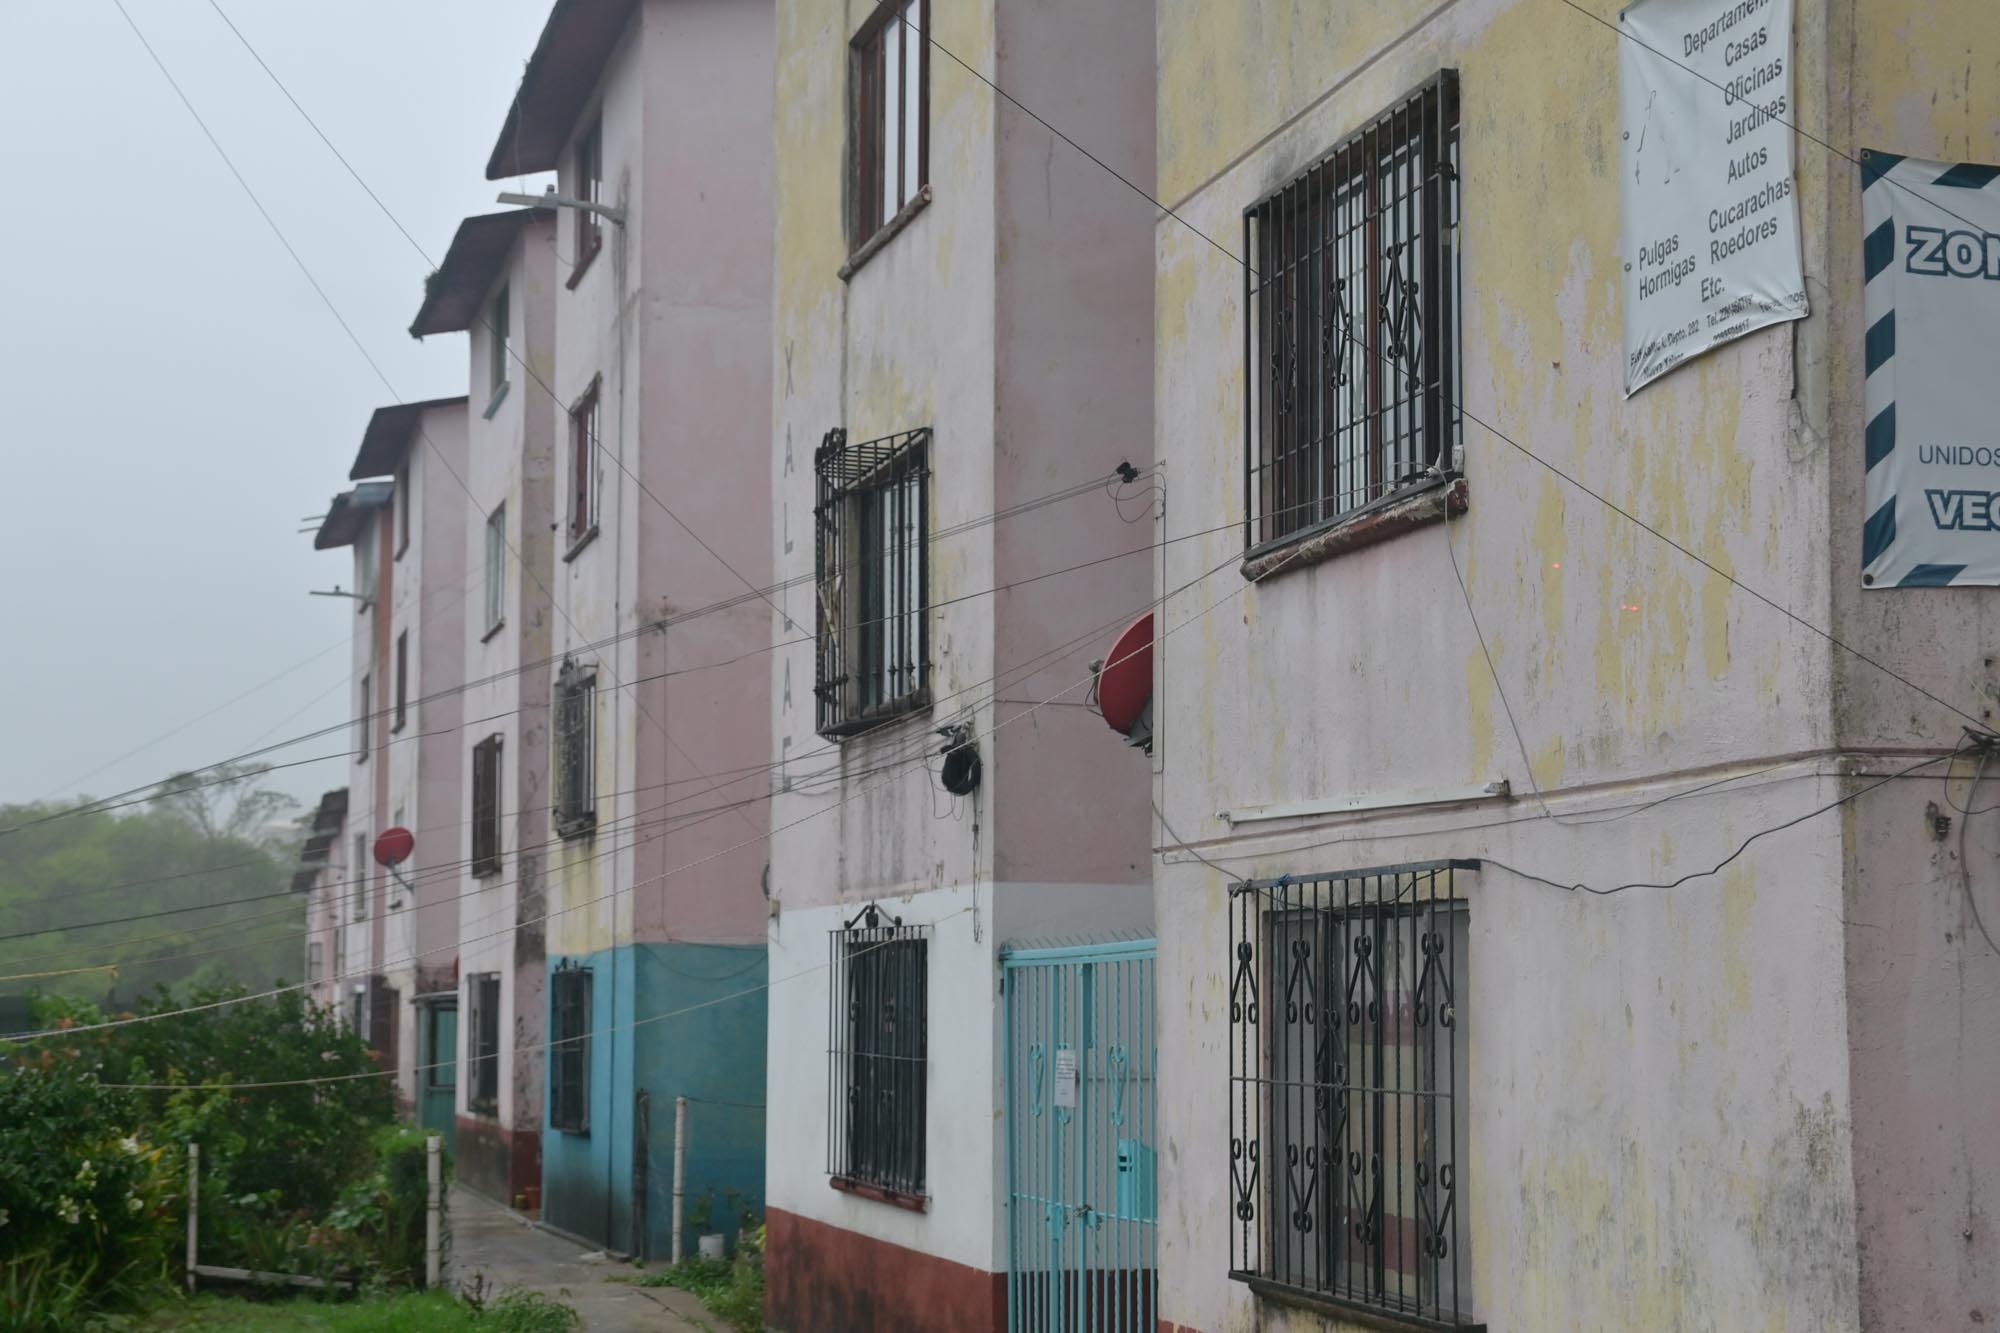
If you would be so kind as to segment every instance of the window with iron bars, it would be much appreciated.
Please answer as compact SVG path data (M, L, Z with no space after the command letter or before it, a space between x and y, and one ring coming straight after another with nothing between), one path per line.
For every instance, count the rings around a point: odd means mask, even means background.
M565 659L559 673L556 698L556 829L561 837L575 837L593 830L596 822L594 778L594 717L595 671Z
M1302 1296L1444 1327L1470 1325L1470 1267L1460 1245L1469 1126L1464 1091L1468 1082L1468 944L1466 902L1457 894L1456 875L1480 864L1460 859L1232 885L1229 978L1231 1275L1268 1294Z
M928 568L929 428L852 444L841 429L829 431L814 456L819 493L816 508L817 635L816 694L818 731L829 738L850 735L884 719L929 706Z
M549 1050L550 1091L549 1124L559 1131L582 1134L590 1128L590 1041L592 1025L592 970L565 964L551 975L551 1040Z
M1257 550L1328 525L1441 478L1456 467L1459 355L1456 256L1458 215L1458 105L1456 72L1447 69L1296 178L1250 208L1245 214L1246 353L1246 548Z
M895 1201L916 1202L925 1197L927 1087L928 926L908 926L870 906L843 928L831 932L828 1142L829 1171L837 1187L879 1194Z
M472 752L471 810L471 872L476 878L497 874L501 868L501 815L500 811L502 735L494 734L477 743Z
M501 1019L501 980L498 973L471 974L467 979L469 1019L467 1044L470 1067L468 1106L472 1111L490 1114L497 1113Z

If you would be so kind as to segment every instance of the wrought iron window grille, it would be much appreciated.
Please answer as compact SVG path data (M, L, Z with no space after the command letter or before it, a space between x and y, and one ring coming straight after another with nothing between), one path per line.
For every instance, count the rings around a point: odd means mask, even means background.
M830 430L815 453L818 500L815 508L817 637L815 690L818 731L829 738L845 737L887 719L928 707L930 698L928 546L931 430L923 428L870 441L850 443L843 429Z
M1456 469L1459 437L1458 184L1458 96L1456 71L1446 69L1311 167L1245 211L1246 512L1245 547L1254 554L1334 525L1406 491L1437 484Z
M559 670L556 693L556 786L557 790L556 819L558 835L569 839L593 831L596 823L594 738L595 669L581 665L566 657Z
M1390 1315L1421 1326L1461 1329L1471 1326L1470 1266L1460 1245L1468 1140L1467 907L1455 879L1478 861L1448 860L1241 883L1230 888L1229 1037L1231 1276L1265 1292Z
M497 972L470 975L467 980L469 1017L468 1048L470 1068L468 1106L472 1111L490 1114L497 1113L500 1035L501 1029L501 981Z
M908 925L870 905L831 935L828 1110L828 1170L836 1185L864 1185L895 1200L922 1200L926 1189L928 970L928 926Z
M502 735L494 734L479 742L473 747L471 792L470 869L474 877L485 877L499 873L502 861L500 808Z
M549 1124L554 1129L576 1135L590 1131L590 1055L592 1024L592 970L567 960L551 973L551 1040L549 1044L550 1099Z

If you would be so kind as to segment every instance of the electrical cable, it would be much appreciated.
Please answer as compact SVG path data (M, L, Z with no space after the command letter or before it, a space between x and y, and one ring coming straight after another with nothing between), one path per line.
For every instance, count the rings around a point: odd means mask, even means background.
M2000 945L1985 925L1973 888L1967 856L1967 830L1970 818L1961 818L1959 822L1959 868L1964 896L1975 926L1992 951L2000 955ZM1978 746L1979 759L1967 796L1967 806L1975 805L1977 788L1995 748L1993 739L1989 738Z
M466 938L398 960L309 983L300 983L167 1011L65 1028L58 1031L73 1035L157 1021L189 1013L202 1012L307 989L319 985L376 974L432 954L462 950L465 945L512 934L518 930L614 898L722 858L744 848L775 838L778 834L887 788L894 779L886 778L882 782L852 792L831 803L758 835L656 875L577 903L567 905L530 920L524 920L486 936ZM1156 642L1202 620L1261 580L1247 580L1159 635ZM973 735L969 740L989 738L1001 728L1035 715L1039 708L1091 683L1093 671L1039 704L995 723L983 736ZM1238 561L1233 553L1228 559L1177 588L1160 600L1164 603ZM49 1030L2 1039L19 1045L59 1030ZM1302 552L1293 551L1264 575L1265 579L1277 574ZM1128 656L1151 650L1151 644L1135 646Z

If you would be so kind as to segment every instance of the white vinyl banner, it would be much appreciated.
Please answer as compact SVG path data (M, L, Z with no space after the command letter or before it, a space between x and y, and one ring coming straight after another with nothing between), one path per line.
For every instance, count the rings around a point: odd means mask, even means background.
M1790 119L1792 0L1635 0L1619 20L1625 391L1628 396L1678 365L1740 336L1808 313L1802 270Z
M2000 372L2000 166L1942 163L1865 150L1861 155L1865 332L1863 584L1874 589L2000 584L2000 415L1994 408L1994 388Z

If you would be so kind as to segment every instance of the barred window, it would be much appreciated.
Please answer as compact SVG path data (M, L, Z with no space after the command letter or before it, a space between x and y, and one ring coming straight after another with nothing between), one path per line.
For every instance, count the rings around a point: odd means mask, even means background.
M471 974L467 979L469 1016L467 1050L469 1065L468 1106L473 1111L488 1114L497 1113L501 1019L501 979L498 973Z
M594 715L595 671L565 659L559 673L556 698L556 819L559 836L574 837L592 831L596 820L595 797Z
M1468 1081L1466 903L1456 892L1455 874L1478 867L1477 861L1440 861L1240 884L1231 888L1230 1051L1231 1275L1257 1288L1447 1324L1470 1322L1470 1269L1459 1243L1469 1126L1464 1095Z
M590 1082L589 1075L592 1020L592 970L567 964L558 967L551 977L552 1024L549 1057L550 1083L549 1118L552 1129L579 1134L589 1131Z
M1458 361L1456 234L1458 219L1458 108L1456 72L1447 70L1246 213L1246 382L1251 386L1245 459L1247 547L1255 549L1338 520L1454 467L1456 457Z
M817 633L816 694L819 732L830 737L849 735L883 719L929 706L928 570L929 428L851 445L844 430L830 430L814 456L819 489L816 509Z
M829 1171L837 1188L915 1202L925 1197L927 1087L928 926L908 926L870 906L842 929L831 932L829 1088Z
M475 744L472 755L471 808L471 872L476 878L497 874L501 868L501 814L500 810L502 735L494 734Z

